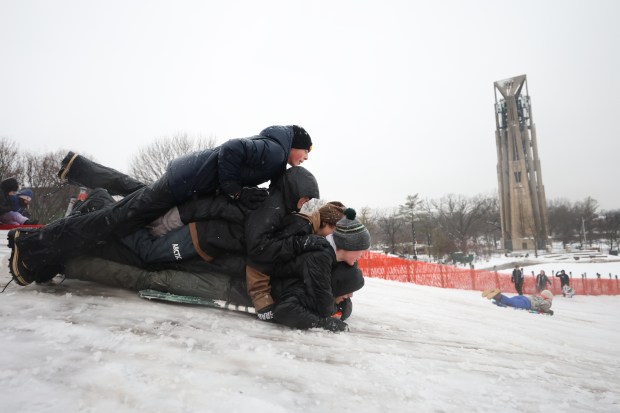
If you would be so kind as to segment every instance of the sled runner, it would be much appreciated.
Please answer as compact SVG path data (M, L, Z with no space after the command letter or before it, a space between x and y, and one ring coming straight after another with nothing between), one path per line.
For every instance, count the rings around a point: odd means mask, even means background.
M216 300L200 297L179 295L157 291L150 289L145 290L140 290L138 294L142 298L158 300L178 303L198 305L247 313L252 314L256 314L254 307L243 306L230 303L223 300Z

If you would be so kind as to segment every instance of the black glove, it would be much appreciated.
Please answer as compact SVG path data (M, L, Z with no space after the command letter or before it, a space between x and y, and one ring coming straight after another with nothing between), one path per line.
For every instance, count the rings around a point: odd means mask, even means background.
M240 202L242 205L248 209L256 209L263 202L264 202L268 195L268 190L264 188L252 187L242 187L239 183L232 181L228 181L220 184L222 190L230 197L235 200Z
M337 305L338 311L342 313L341 314L340 320L344 321L345 319L349 318L352 312L352 302L350 298L348 298L343 301Z
M317 322L316 327L322 328L329 331L336 332L348 331L348 325L344 322L339 319L330 317L325 317L327 318L322 318Z
M253 187L244 187L241 191L238 197L238 201L244 206L249 209L255 209L259 207L267 198L269 194L267 189L263 188Z
M24 222L24 225L36 225L38 224L38 220L34 219L29 219Z
M227 181L229 182L224 182L220 184L221 188L230 198L234 199L238 199L239 196L242 189L242 186L238 183L234 181Z
M548 310L548 313L551 315L555 314L554 313L554 311L552 310Z
M268 322L272 322L274 321L274 317L273 310L274 306L272 305L267 305L269 306L265 307L257 312L257 316L259 320Z
M308 235L302 236L296 236L293 241L293 245L295 253L300 254L304 252L322 250L322 249L331 248L331 244L329 242L325 237L312 234Z

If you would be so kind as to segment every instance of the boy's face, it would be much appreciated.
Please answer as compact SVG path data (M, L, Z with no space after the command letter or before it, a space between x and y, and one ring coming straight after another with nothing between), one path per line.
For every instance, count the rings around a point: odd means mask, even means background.
M335 297L335 303L338 304L347 299L353 297L353 293L349 293L349 294L342 295L337 297Z
M361 257L364 252L363 250L361 251L344 251L343 256L342 254L343 261L347 263L349 266L353 266Z
M300 149L292 148L289 154L288 160L288 164L292 166L300 166L304 161L308 159L308 157L309 151L305 149Z

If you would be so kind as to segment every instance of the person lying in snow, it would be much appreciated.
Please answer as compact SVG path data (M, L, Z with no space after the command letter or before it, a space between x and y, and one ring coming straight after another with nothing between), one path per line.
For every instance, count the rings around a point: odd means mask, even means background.
M43 276L59 264L57 258L84 245L96 246L100 242L118 239L134 232L165 213L172 207L199 196L213 194L220 190L248 209L257 208L268 196L267 190L255 186L275 179L285 172L287 165L298 166L307 158L313 144L307 132L299 126L272 126L262 131L259 135L248 138L230 140L218 147L187 154L170 162L164 175L152 184L140 187L117 203L89 214L62 218L41 228L35 237L16 237L13 244L22 251L13 255L10 271L18 283L25 285ZM76 183L75 174L80 172L82 157L71 152L62 161L59 177Z
M483 291L482 296L492 301L499 306L506 306L539 312L540 313L548 313L553 315L553 310L551 310L553 295L549 290L544 290L538 295L525 296L521 295L510 297L503 295L499 289L496 288Z

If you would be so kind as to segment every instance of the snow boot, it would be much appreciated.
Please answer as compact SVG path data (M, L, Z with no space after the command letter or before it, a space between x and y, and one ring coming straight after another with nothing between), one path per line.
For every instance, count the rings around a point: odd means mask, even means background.
M250 266L246 266L246 275L247 291L252 301L258 318L263 321L272 322L274 317L273 311L274 305L274 301L271 295L271 288L269 276Z
M69 152L61 162L61 167L58 173L58 177L62 180L67 180L71 185L84 186L90 188L104 188L112 195L118 195L125 196L146 185L112 168L101 165L73 152Z
M490 300L492 299L496 299L497 301L496 297L501 294L501 290L496 288L492 288L494 289L488 289L483 291L481 296Z
M38 228L22 228L9 231L8 236L8 244L11 249L11 254L9 260L9 271L13 278L19 285L24 286L31 284L33 282L45 282L50 280L56 276L60 271L60 267L53 256L53 251L45 248L41 242L40 237L40 233Z

